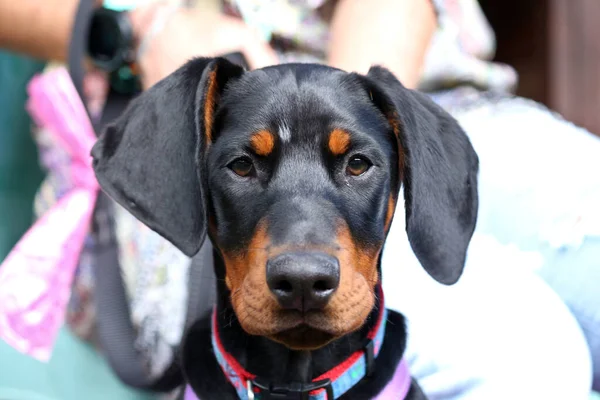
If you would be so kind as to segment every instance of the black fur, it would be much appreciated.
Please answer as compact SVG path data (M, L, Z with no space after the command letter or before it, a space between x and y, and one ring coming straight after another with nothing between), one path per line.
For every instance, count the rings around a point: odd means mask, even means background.
M195 59L136 99L115 124L106 130L92 151L95 171L103 189L130 212L190 256L197 252L205 237L209 220L214 221L215 269L219 280L217 308L223 343L247 370L276 381L289 380L292 375L305 375L309 380L328 370L361 347L374 319L370 316L360 329L304 356L264 337L247 335L232 309L229 292L224 283L225 269L220 253L247 249L259 221L267 219L269 235L275 245L287 243L329 244L335 236L336 221L343 219L355 240L365 246L380 247L386 238L385 221L388 202L404 184L407 230L412 248L426 271L439 282L452 285L460 276L477 215L477 157L467 137L454 119L423 95L403 87L387 70L375 66L366 76L351 74L324 66L308 64L289 64L248 72L222 59ZM185 374L202 399L233 399L233 392L212 356L209 321L199 321L187 335L183 356ZM403 354L405 342L404 320L399 314L391 313L382 352L376 362L376 375L359 383L343 399L371 398L386 384ZM276 133L283 128L291 133L288 141L278 138L270 155L261 158L248 151L248 135L264 128ZM326 151L327 134L334 128L342 128L352 136L351 149L346 155L335 157ZM211 122L211 142L206 141L204 113L210 75L216 73L218 100ZM343 174L350 155L366 156L373 165L363 176L349 177ZM248 157L255 167L252 179L241 179L228 168L237 157ZM400 138L395 136L389 118L396 118L400 127ZM425 398L415 383L408 398ZM406 159L404 169L399 164L400 150Z
M201 400L208 399L231 400L237 399L237 394L223 374L214 356L211 343L210 317L195 323L187 332L185 346L182 352L184 369L189 383L196 393L200 393ZM233 315L222 314L219 320L220 332L228 332L222 337L230 353L247 365L248 369L261 376L273 376L276 382L277 375L282 376L286 370L282 366L288 365L291 352L281 345L274 346L266 339L246 335ZM392 377L405 349L406 341L404 316L389 310L385 336L380 353L375 362L375 372L372 377L365 379L339 399L345 400L372 398L378 394ZM343 338L316 352L313 356L314 376L317 376L340 363L364 343L362 339L368 329L363 329L347 338ZM414 380L406 400L415 400L426 399ZM370 329L372 320L367 324Z
M478 172L478 158L469 140L457 123L451 116L421 93L408 90L386 69L379 67L372 67L367 76L367 87L371 90L376 104L385 112L398 113L402 131L401 141L406 154L406 177L404 184L407 232L412 249L422 265L433 278L445 284L453 284L459 279L465 262L466 250L475 228L478 208L477 176Z

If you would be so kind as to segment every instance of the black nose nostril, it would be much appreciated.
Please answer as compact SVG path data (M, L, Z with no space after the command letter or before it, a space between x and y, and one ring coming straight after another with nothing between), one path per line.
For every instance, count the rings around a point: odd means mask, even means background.
M284 293L292 293L293 291L293 287L291 283L287 280L282 279L275 283L272 288L273 290Z
M333 288L327 281L323 280L319 280L315 282L313 286L313 290L317 293L323 293L334 289Z
M269 288L281 306L286 309L295 309L301 311L307 311L313 309L321 309L326 306L339 284L340 277L338 259L326 254L315 252L295 252L280 255L268 261L266 274Z

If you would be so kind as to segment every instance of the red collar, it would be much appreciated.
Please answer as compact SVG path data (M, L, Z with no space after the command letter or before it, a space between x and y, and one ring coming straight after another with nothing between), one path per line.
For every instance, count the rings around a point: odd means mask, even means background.
M266 392L277 394L280 399L332 400L340 397L371 372L383 341L387 317L387 311L384 306L383 292L379 286L380 308L377 322L368 334L365 347L355 352L340 364L315 379L311 383L305 384L295 383L288 385L273 385L269 382L245 370L233 356L226 351L220 339L216 317L216 312L213 312L212 325L212 343L214 352L223 372L234 387L241 400L265 399L270 397ZM377 399L404 399L410 387L411 380L406 363L403 359L399 365L393 378Z

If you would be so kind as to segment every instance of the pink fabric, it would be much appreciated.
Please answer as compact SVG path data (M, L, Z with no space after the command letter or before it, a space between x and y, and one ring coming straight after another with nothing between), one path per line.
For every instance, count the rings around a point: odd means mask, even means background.
M66 70L61 68L33 78L28 87L29 98L27 109L38 125L48 129L64 147L71 157L71 170L73 186L64 196L29 229L0 266L0 337L17 350L43 361L49 361L58 332L64 321L67 303L71 293L71 286L84 240L88 232L92 214L99 188L92 169L90 151L96 139L90 120Z
M404 357L402 359L397 367L393 377L382 391L376 396L374 400L398 400L405 399L410 389L412 382L407 362Z

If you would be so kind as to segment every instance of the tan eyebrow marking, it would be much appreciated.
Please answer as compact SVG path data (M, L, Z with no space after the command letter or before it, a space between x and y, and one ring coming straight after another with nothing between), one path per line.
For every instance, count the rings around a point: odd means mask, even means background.
M263 156L267 156L272 153L275 145L275 139L274 135L270 132L266 130L260 130L252 135L250 141L250 145L257 155Z
M349 133L341 129L336 128L330 133L328 143L328 147L332 154L338 156L344 154L348 149L350 145L350 137Z

